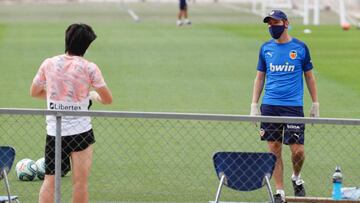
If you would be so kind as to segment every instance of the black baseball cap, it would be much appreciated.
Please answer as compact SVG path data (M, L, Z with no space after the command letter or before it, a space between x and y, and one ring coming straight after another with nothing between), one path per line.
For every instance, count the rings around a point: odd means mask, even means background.
M263 20L264 23L268 23L269 19L271 18L277 20L287 20L287 16L283 11L279 10L272 10Z

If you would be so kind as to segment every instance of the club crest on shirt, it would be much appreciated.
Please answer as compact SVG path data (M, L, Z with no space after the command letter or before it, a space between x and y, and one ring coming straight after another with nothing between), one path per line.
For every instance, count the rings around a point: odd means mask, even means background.
M293 60L296 59L297 56L297 52L295 50L291 50L289 53L289 57Z
M265 131L262 127L259 132L259 133L262 138L265 134Z

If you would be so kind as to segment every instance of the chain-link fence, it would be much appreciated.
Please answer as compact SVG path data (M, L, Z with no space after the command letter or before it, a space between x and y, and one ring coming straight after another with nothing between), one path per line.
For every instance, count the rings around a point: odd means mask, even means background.
M343 171L344 179L344 186L359 186L360 180L360 163L358 159L360 155L360 119L326 119L257 117L226 115L118 112L73 112L38 110L26 110L0 109L0 145L10 145L16 149L16 158L12 169L9 175L10 184L12 193L19 196L21 202L37 202L42 181L37 177L32 181L20 181L16 175L15 164L26 157L35 161L44 156L46 133L45 115L52 115L62 119L62 127L72 125L76 127L76 123L67 123L70 115L74 118L80 116L91 116L96 142L93 146L92 168L89 183L89 190L90 202L206 202L214 199L219 181L216 175L212 158L213 154L218 151L261 152L268 152L267 143L260 141L259 122L288 123L305 123L305 160L302 171L301 176L305 181L305 187L308 196L331 197L331 178L336 165L340 165ZM222 201L263 201L267 199L267 193L264 189L244 193L224 188L222 194ZM284 145L282 156L284 164L284 178L285 190L288 195L294 195L291 180L292 171L291 154L289 147ZM61 178L61 202L70 202L72 194L72 183L73 171Z

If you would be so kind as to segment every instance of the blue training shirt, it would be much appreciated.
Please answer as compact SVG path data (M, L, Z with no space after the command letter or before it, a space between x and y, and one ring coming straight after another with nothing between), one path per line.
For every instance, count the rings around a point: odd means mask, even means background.
M292 40L286 43L278 43L274 40L271 40L263 44L259 53L259 59L257 67L257 71L265 72L266 76L265 81L265 92L262 103L264 104L284 106L303 106L303 94L304 90L303 85L303 72L307 72L313 68L309 51L305 43L293 37Z

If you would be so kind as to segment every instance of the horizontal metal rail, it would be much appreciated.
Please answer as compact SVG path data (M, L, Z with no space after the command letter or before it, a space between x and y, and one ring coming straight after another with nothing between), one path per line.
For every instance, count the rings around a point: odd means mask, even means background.
M283 117L261 116L234 115L232 114L208 114L186 113L158 112L141 112L119 111L65 111L53 110L31 109L9 108L0 108L0 116L5 114L10 115L40 115L47 116L45 115L62 116L79 116L102 117L134 118L155 119L167 119L190 120L218 121L232 121L255 122L263 122L286 123L297 123L320 124L347 125L360 125L360 119L336 118L321 118L299 117Z

